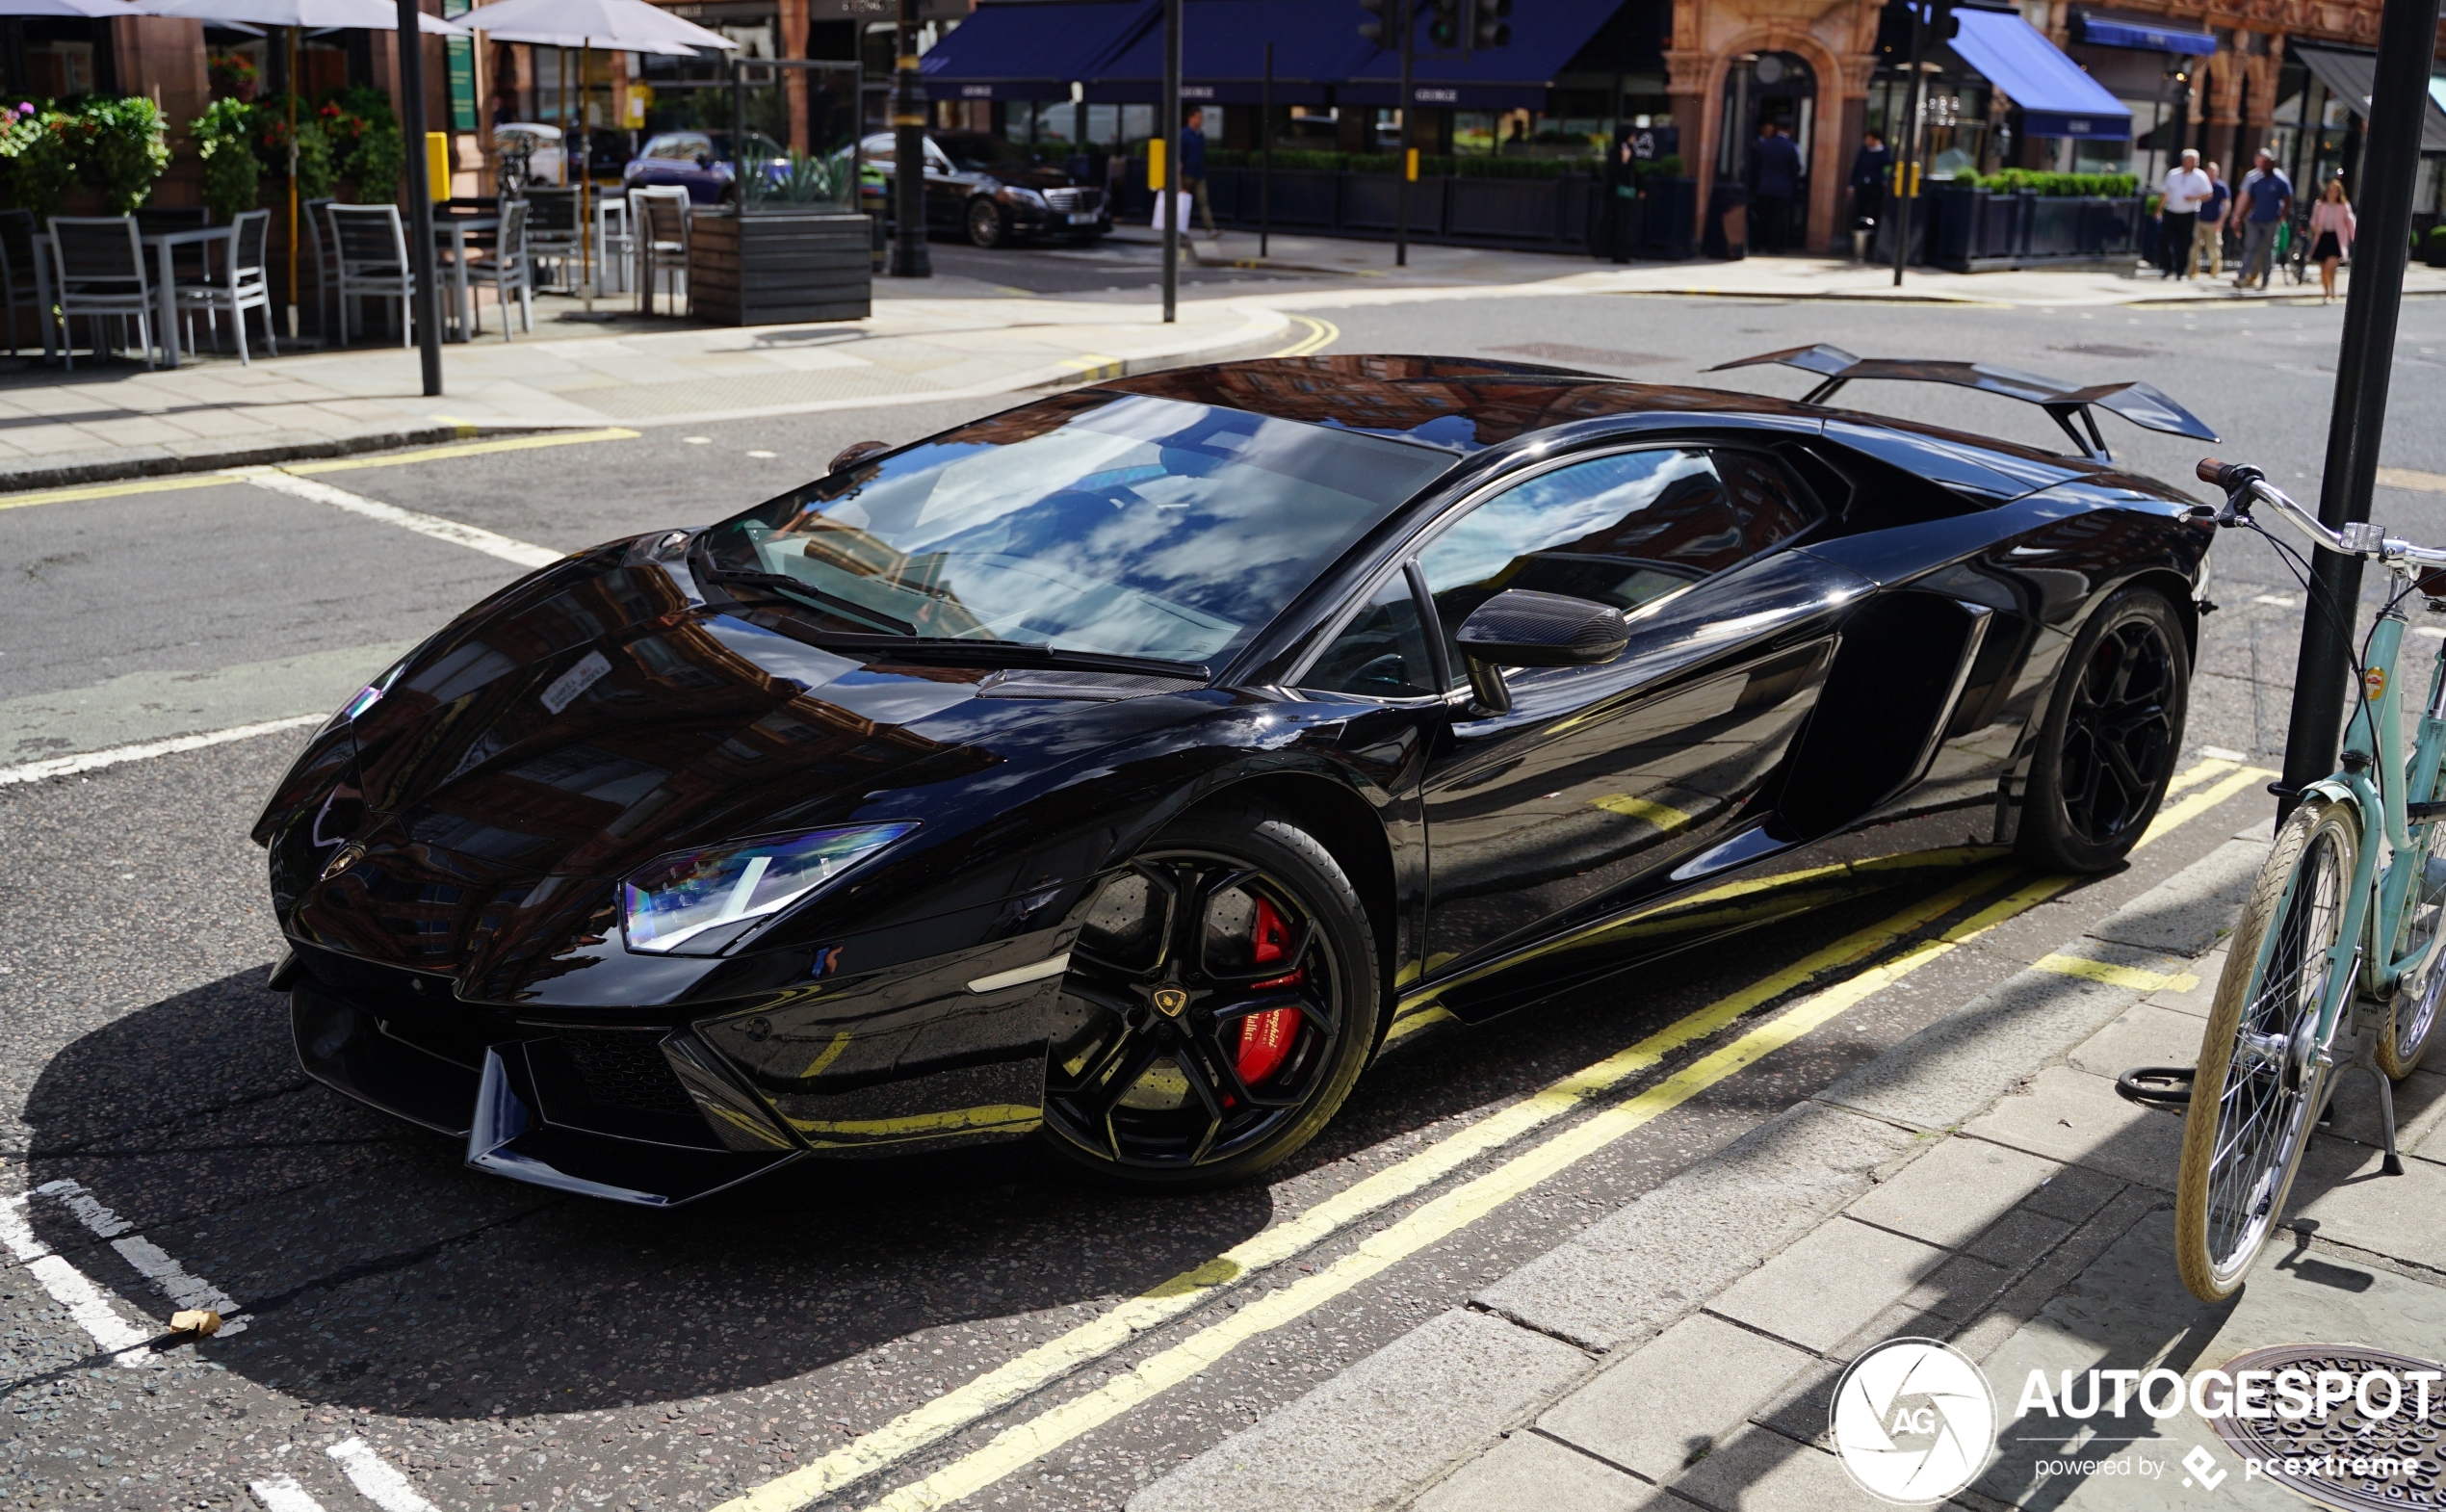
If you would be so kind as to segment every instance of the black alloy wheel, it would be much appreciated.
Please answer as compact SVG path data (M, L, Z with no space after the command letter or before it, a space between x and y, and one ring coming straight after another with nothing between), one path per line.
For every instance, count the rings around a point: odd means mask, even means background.
M2097 610L2076 639L2061 671L2029 779L2019 839L2025 854L2042 865L2079 872L2097 872L2113 866L2135 846L2158 812L2179 753L2188 699L2189 641L2173 605L2158 591L2138 587L2121 590Z
M1050 1052L1045 1110L1047 1134L1063 1154L1119 1186L1176 1190L1237 1180L1267 1168L1306 1144L1340 1106L1374 1045L1378 1009L1376 952L1363 904L1329 851L1288 821L1262 809L1224 808L1194 815L1172 827L1097 893L1074 948L1063 989L1080 1030Z
M1009 239L1009 221L1003 209L989 197L980 196L971 200L966 217L966 227L971 243L981 248L991 249L1000 246Z

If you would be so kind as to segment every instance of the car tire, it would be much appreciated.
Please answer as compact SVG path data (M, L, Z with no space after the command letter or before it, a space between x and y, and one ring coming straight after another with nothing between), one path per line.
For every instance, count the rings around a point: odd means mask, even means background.
M1284 1160L1314 1138L1344 1102L1376 1043L1382 1002L1374 931L1352 881L1324 846L1283 814L1256 805L1216 804L1171 824L1091 899L1062 986L1067 1032L1049 1053L1043 1137L1065 1160L1104 1185L1144 1192L1193 1190L1247 1179Z
M970 201L964 222L970 241L980 248L991 249L1005 244L1010 236L1009 220L1003 209L990 198L979 196Z
M2049 870L2093 873L2111 869L2136 845L2159 810L2179 753L2188 698L2189 640L2175 606L2155 589L2134 587L2119 590L2093 613L2063 663L2041 732L2024 795L2017 847L2027 859Z

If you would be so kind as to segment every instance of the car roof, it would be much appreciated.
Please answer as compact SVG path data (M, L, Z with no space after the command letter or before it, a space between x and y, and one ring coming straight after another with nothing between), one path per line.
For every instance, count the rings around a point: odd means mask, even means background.
M1697 413L1794 417L1815 422L1826 412L1769 396L1635 382L1548 366L1484 359L1400 355L1324 355L1253 360L1155 372L1103 382L1097 388L1238 409L1276 418L1330 425L1468 453L1575 422L1632 413Z

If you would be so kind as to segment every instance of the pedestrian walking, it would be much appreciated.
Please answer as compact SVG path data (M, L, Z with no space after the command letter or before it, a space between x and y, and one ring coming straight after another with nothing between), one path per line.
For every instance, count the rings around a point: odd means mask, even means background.
M1785 251L1791 239L1790 226L1802 166L1797 147L1772 120L1761 123L1760 135L1751 150L1748 175L1752 200L1752 221L1758 233L1761 251Z
M1863 133L1862 143L1852 165L1849 181L1854 230L1872 230L1884 213L1884 201L1893 159L1881 132L1872 128Z
M1206 140L1203 130L1203 109L1195 106L1186 113L1179 143L1182 187L1191 197L1210 239L1219 236L1211 214L1205 159Z
M1633 141L1628 127L1618 131L1606 173L1607 190L1603 222L1603 244L1612 262L1626 265L1636 234L1636 222L1639 202Z
M2236 285L2237 290L2249 287L2255 268L2261 289L2267 287L2275 239L2293 204L2293 188L2269 152L2262 150L2255 155L2254 168L2242 181L2234 209L2243 219L2244 247Z
M2232 189L2222 177L2220 165L2213 162L2206 165L2205 172L2212 185L2212 196L2200 208L2190 259L2185 266L2186 279L2198 273L2200 260L2205 257L2211 279L2222 278L2224 233L2232 206Z
M2211 198L2213 185L2199 167L2200 156L2197 149L2184 149L2177 167L2167 171L2161 186L2158 219L2160 228L2158 257L2162 278L2172 278L2187 274L2201 206Z
M2322 303L2331 302L2335 294L2336 272L2340 262L2348 256L2357 222L2340 173L2329 178L2323 188L2320 199L2312 206L2308 229L2314 241L2310 256L2319 266L2323 294Z

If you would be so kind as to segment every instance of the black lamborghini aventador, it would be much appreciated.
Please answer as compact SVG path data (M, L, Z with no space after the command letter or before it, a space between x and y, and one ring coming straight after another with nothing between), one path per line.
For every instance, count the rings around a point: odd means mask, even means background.
M2112 466L2092 410L2212 440L2205 427L2145 384L2081 388L1969 364L1875 362L1819 347L1768 355L1825 378L1813 400L1865 377L1961 382L2045 405L2079 455L2060 455L1820 405L1480 360L1388 356L1250 361L1119 379L1043 398L901 449L852 448L827 476L722 523L612 542L547 566L472 609L357 694L312 740L261 818L301 1063L337 1090L463 1140L476 1167L603 1198L669 1205L808 1157L1031 1135L1105 1176L1156 1188L1235 1179L1283 1160L1329 1120L1371 1058L1424 1027L1479 1021L1810 899L1725 909L1726 884L1912 844L2013 847L2053 869L2113 866L2160 804L2181 738L2207 543L2179 492Z

